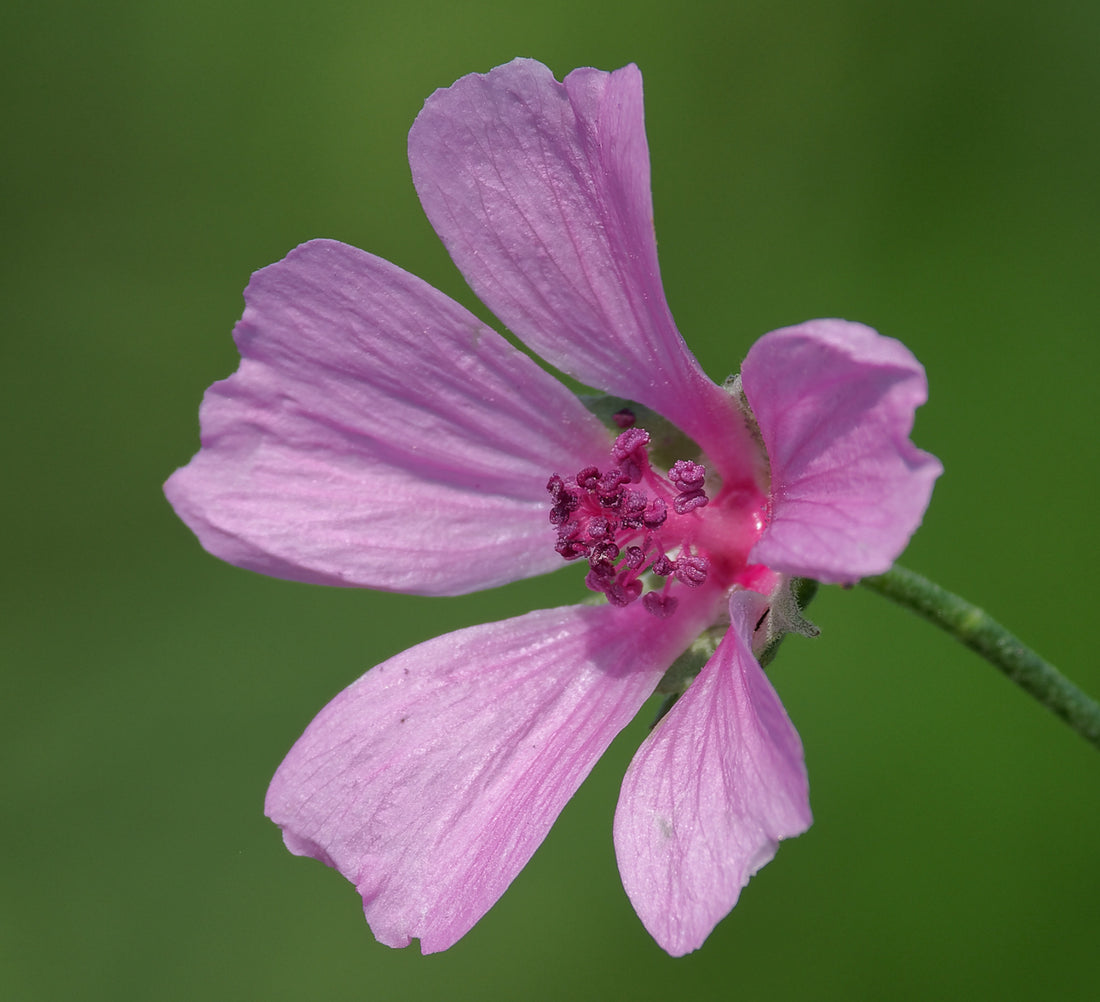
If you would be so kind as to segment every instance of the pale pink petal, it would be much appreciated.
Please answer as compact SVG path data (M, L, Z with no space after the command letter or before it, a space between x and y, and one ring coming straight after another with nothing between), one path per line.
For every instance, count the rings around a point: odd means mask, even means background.
M282 827L288 849L336 867L362 894L366 917L377 939L390 946L404 946L417 937L425 954L448 948L469 930L505 890L547 834L556 817L615 735L633 717L665 670L714 612L713 599L703 596L664 621L647 613L639 602L627 608L581 606L533 612L511 620L465 629L421 644L376 667L338 696L319 714L279 768L267 795L266 814Z
M650 405L698 441L730 480L744 469L752 448L729 397L704 374L675 327L663 291L658 266L640 73L633 64L612 73L578 69L558 83L549 69L533 60L519 59L484 74L469 75L430 97L409 134L409 156L414 181L427 215L474 291L519 338L550 362L588 385Z
M801 834L812 823L801 743L771 684L753 656L748 640L764 604L761 595L738 591L730 601L731 626L716 652L683 696L642 744L624 778L614 824L615 847L624 887L641 920L659 944L675 957L699 948L716 924L732 909L749 878L774 856L779 840Z
M610 440L606 431L561 384L452 300L388 262L334 241L313 241L254 275L245 293L246 310L234 333L243 361L234 376L209 388L201 410L202 451L166 483L168 499L210 552L232 563L268 574L304 581L446 595L496 585L560 566L548 517L547 478L606 460Z
M782 571L838 584L887 571L920 523L942 466L936 458L916 448L909 439L916 409L927 400L927 386L923 368L905 346L862 325L839 320L817 320L765 334L751 349L742 366L743 387L765 442L771 466L772 506L767 527L749 558Z

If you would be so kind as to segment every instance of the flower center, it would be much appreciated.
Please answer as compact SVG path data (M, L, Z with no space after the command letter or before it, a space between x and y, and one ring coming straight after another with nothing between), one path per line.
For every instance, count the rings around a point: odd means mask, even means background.
M708 584L725 589L740 583L751 587L755 569L747 563L747 553L763 527L760 499L724 496L720 490L707 492L707 467L690 460L676 460L665 475L651 468L648 452L650 436L643 428L630 428L618 436L611 450L611 463L604 471L592 465L567 478L555 473L546 484L552 503L549 519L557 531L556 551L567 561L585 558L590 568L585 580L590 589L604 594L612 604L623 607L641 598L648 612L663 618L673 614L679 601L672 592L675 586L698 588ZM646 580L654 584L646 591Z

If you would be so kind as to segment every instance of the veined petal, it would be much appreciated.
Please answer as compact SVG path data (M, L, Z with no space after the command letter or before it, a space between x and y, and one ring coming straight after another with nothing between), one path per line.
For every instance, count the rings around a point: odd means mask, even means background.
M551 473L605 461L610 438L567 389L447 296L384 260L338 242L318 240L302 245L280 262L255 273L245 293L246 310L234 333L243 360L236 373L208 390L201 411L202 451L166 483L167 498L209 551L229 562L270 575L312 582L449 595L500 584L559 566L547 517L546 481Z
M909 439L916 409L928 398L924 369L904 345L862 325L839 320L817 320L765 334L751 349L742 366L742 386L763 435L771 466L772 504L769 522L749 559L788 573L837 584L887 571L920 523L942 466L935 457L916 448Z
M614 823L615 848L625 889L643 924L665 950L677 957L700 947L719 920L731 910L751 876L774 857L779 840L803 833L812 823L801 743L772 686L752 654L749 640L764 600L754 592L736 592L730 600L731 628L702 672L641 746L625 776Z
M634 716L665 670L704 623L713 603L695 602L664 621L646 613L639 602L628 608L580 606L533 612L517 618L462 630L425 642L377 666L334 699L311 724L280 767L267 794L266 814L282 828L288 849L334 866L359 889L372 931L383 944L405 947L416 936L424 953L446 949L467 932L506 889L546 835L558 814L619 730Z
M703 373L676 329L663 292L658 265L640 73L633 64L611 73L579 68L558 84L550 70L534 60L519 59L484 74L470 74L429 98L409 134L409 158L415 184L428 217L473 290L518 337L555 366L591 386L647 404L697 440L730 480L742 469L751 470L751 444L730 398Z

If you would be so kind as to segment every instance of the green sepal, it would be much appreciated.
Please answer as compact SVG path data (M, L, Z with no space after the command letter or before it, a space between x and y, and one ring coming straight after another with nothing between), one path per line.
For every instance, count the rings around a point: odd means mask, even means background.
M817 593L819 584L816 580L807 578L792 578L778 589L766 613L767 618L765 636L757 654L760 665L765 668L773 661L783 640L788 634L793 633L812 638L818 636L821 631L802 614Z
M668 697L663 702L650 726L651 731L669 711L698 675L717 648L726 627L713 627L696 638L689 648L675 660L656 687L655 692L664 694Z

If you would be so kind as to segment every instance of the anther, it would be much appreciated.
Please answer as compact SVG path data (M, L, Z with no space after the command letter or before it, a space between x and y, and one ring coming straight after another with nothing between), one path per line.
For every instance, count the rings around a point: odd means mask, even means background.
M579 471L576 475L575 480L578 488L591 492L595 491L600 479L600 472L596 466L588 466Z
M647 505L643 517L643 523L645 527L652 530L660 527L667 520L667 507L665 501L660 498L653 498Z
M628 482L639 483L649 466L647 449L650 439L649 433L639 428L630 428L617 437L612 449L612 454Z
M662 554L654 560L650 568L653 574L662 577L666 577L672 574L677 566L666 555Z
M668 618L673 614L678 604L678 600L673 596L667 595L654 591L645 594L643 598L643 605L647 611L659 618Z
M704 506L709 502L704 490L706 467L688 460L677 460L669 470L669 479L680 491L673 503L674 508L678 514L683 514Z
M678 580L687 585L698 588L706 579L709 568L709 561L704 557L693 555L681 554L677 559L675 565L675 575Z
M614 532L614 525L608 518L601 516L595 516L588 523L587 532L589 537L594 540L599 540L612 536Z
M645 517L647 509L647 498L644 493L634 490L627 490L624 494L618 510L620 524L625 528L641 528L645 523Z
M706 467L688 460L676 460L669 471L669 479L681 492L691 492L702 489L705 479Z
M594 570L598 564L603 564L610 568L615 560L620 556L620 549L614 542L600 542L593 545L591 549L590 562Z
M623 496L622 484L626 482L627 478L625 474L619 470L609 470L600 477L595 489L601 506L608 508L617 508L621 503Z
M571 561L588 554L588 546L582 542L563 538L559 538L555 545L555 549L566 561Z
M701 490L683 492L676 497L673 502L673 507L678 514L684 514L707 505L709 500L706 494Z
M617 581L612 582L605 592L611 604L622 607L631 603L642 595L642 582L635 580L624 583Z

